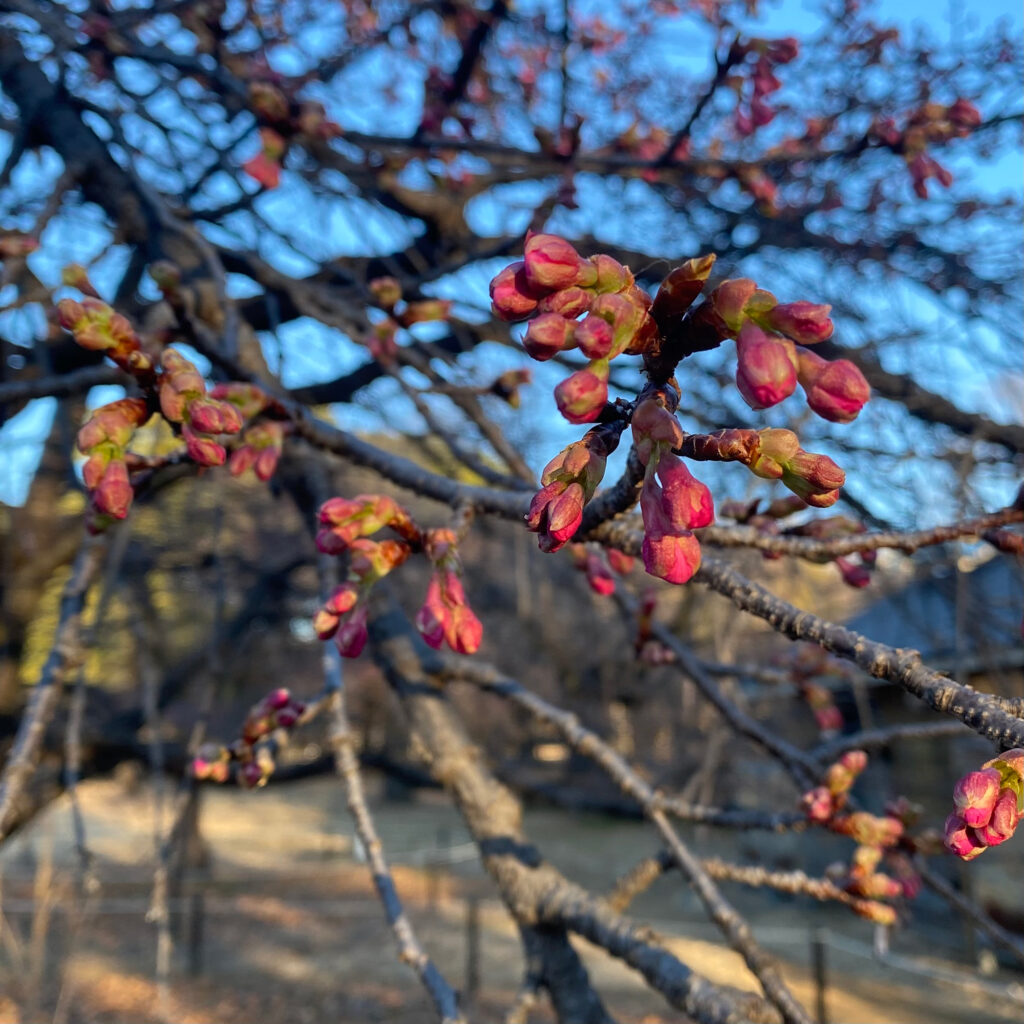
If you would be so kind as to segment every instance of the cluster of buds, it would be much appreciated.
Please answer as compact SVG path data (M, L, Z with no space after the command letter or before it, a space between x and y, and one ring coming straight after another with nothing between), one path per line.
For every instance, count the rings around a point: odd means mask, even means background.
M929 101L910 113L903 128L898 127L895 119L887 118L876 122L872 128L872 134L878 141L904 156L915 194L923 199L928 197L928 180L934 180L947 189L952 183L953 175L926 151L930 143L944 143L956 138L967 138L981 123L981 114L971 102L961 98L948 105Z
M637 286L630 271L605 253L584 260L568 242L554 235L534 234L527 237L523 260L506 267L490 283L493 313L505 321L530 320L523 342L526 351L536 360L547 360L561 352L578 348L588 360L587 366L566 378L555 389L555 400L562 415L571 423L587 423L596 420L607 403L610 360L623 353L643 353L657 337L657 328L650 314L651 298Z
M635 450L645 469L640 501L644 527L642 559L649 574L673 583L684 583L692 577L700 565L700 545L692 531L711 524L715 515L710 490L692 475L682 459L672 453L684 442L682 430L674 414L668 409L673 393L667 389L661 389L639 402L632 417L632 428Z
M404 562L414 552L423 553L434 568L424 603L416 617L416 624L428 645L437 648L445 641L456 653L473 654L482 640L482 625L467 603L462 581L462 567L457 551L457 533L449 529L420 530L407 511L389 497L379 495L360 495L353 499L333 498L324 503L319 513L321 527L315 540L319 549L329 555L348 555L348 572L345 581L337 587L314 617L313 626L321 640L333 639L343 657L357 658L368 640L368 595L373 585ZM370 540L369 536L387 527L402 539Z
M101 351L122 369L143 381L151 378L155 368L152 359L142 349L140 340L128 319L98 298L88 296L81 301L63 298L57 305L61 325L72 333L77 344L90 351Z
M1012 836L1024 816L1024 749L1016 747L989 761L979 770L970 772L958 781L953 791L954 811L945 821L944 838L946 847L965 861L972 860L989 847L1000 845Z
M150 411L147 402L142 399L121 399L95 410L78 432L77 447L87 458L83 471L83 478L95 511L100 515L123 520L128 514L133 498L127 459L127 447L136 430L149 419Z
M239 784L248 789L264 786L274 770L273 744L267 742L280 730L289 731L302 721L307 712L307 705L294 697L287 688L277 688L251 708L243 724L240 737L229 747L207 744L200 748L192 762L191 771L196 780L224 783L233 775Z
M847 359L827 361L804 347L829 339L833 332L829 305L818 305L804 301L780 304L771 293L758 288L753 280L741 278L728 280L717 287L695 314L694 323L715 338L735 337L738 357L736 384L742 396L751 409L760 410L774 406L793 394L798 382L804 388L809 408L826 420L845 423L854 420L870 396L870 387L858 368Z
M730 84L737 94L739 102L734 119L736 130L740 136L749 136L758 128L770 123L774 117L774 111L767 102L767 97L779 89L781 84L774 72L777 67L792 61L800 54L798 42L793 36L776 40L753 40L746 45L736 44L729 57L733 63L740 63L748 54L754 58L749 76L750 86L750 96L744 103L746 76L736 75L731 77Z
M559 550L576 534L582 520L584 506L593 496L604 474L607 457L616 448L622 427L600 425L589 430L583 439L568 446L546 465L541 477L542 488L533 498L526 519L528 530L539 534L539 546L542 551L551 552Z
M879 871L883 857L893 857L895 847L902 841L909 820L908 805L887 806L885 815L881 816L861 811L847 812L848 796L853 784L866 767L868 758L864 750L847 751L827 769L824 784L803 795L802 804L809 821L823 826L836 833L851 838L857 845L849 866L839 866L829 872L855 900L851 905L858 914L880 924L892 925L896 919L896 910L887 902L915 893L914 877L903 857L899 859L900 879Z
M457 537L454 531L447 529L435 529L424 532L423 550L435 568L428 585L426 598L415 619L415 624L427 644L436 650L445 642L455 653L472 654L478 650L482 637L482 625L467 603L462 582L462 566L457 550Z
M393 363L398 355L397 335L400 328L407 329L418 323L445 321L450 317L452 304L450 300L430 299L411 301L403 301L400 281L392 277L380 277L367 282L372 304L384 311L385 316L371 325L363 340L374 359L383 364Z
M297 136L319 141L323 141L338 137L342 132L338 125L328 119L323 104L312 100L297 101L288 97L278 83L262 78L251 80L249 87L249 106L260 124L260 151L243 164L243 170L264 187L272 189L279 185L282 162L292 139Z
M266 481L273 476L281 456L286 430L285 413L281 406L261 389L251 384L231 382L216 385L210 393L212 399L226 402L235 407L242 420L248 424L233 447L228 460L228 469L233 476L240 476L251 469L259 480Z
M798 683L798 692L810 709L818 728L826 738L841 731L843 726L843 717L830 689L818 683L810 681L803 681Z
M219 435L240 433L244 422L236 405L208 394L205 381L195 366L175 349L169 348L162 353L161 360L162 373L159 379L158 390L161 413L171 424L179 424L189 457L202 466L218 466L225 463L227 455L226 450L217 439Z
M633 558L613 548L603 549L597 546L580 543L568 545L574 568L584 573L589 587L598 596L608 596L615 592L616 585L615 575L625 576L631 571L635 563Z

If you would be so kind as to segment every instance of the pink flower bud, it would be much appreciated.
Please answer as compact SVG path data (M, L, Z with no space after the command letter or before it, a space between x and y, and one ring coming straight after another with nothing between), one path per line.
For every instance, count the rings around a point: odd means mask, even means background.
M635 565L635 558L627 555L615 548L609 548L606 553L612 569L620 575L626 575L630 573Z
M555 313L569 319L574 319L587 311L594 297L592 293L578 287L570 287L552 293L541 298L536 306L538 314Z
M801 801L804 810L809 820L813 822L823 823L828 821L832 818L834 811L833 797L828 788L819 786L804 794Z
M490 294L492 302L492 312L499 318L509 323L527 319L537 310L539 298L544 294L544 290L536 288L527 280L524 262L518 261L500 271L490 283Z
M92 491L91 495L94 506L100 512L118 519L124 519L127 515L133 499L133 492L130 482L126 463L120 459L113 459L106 467L97 485Z
M652 535L646 532L642 544L642 557L646 571L651 575L676 584L685 583L694 575L700 566L701 554L699 543L693 533L686 532L679 534Z
M364 606L355 609L348 618L340 625L335 637L335 643L340 654L347 658L355 658L360 655L368 639L367 619L368 609Z
M429 299L409 303L400 318L403 326L408 327L418 323L442 321L449 319L452 304L451 300Z
M954 813L948 816L944 825L944 843L949 850L965 861L972 860L983 852L986 846L976 835L973 829L969 828L962 817Z
M756 283L751 279L729 279L720 285L710 294L710 303L714 311L731 333L735 334L740 330L746 319L745 308L747 303L753 296L757 289Z
M450 646L455 653L469 655L475 653L479 648L482 639L483 627L481 622L468 606L463 605L454 609L452 615L452 625L450 631L446 636Z
M797 382L796 360L793 343L776 335L768 335L754 323L747 321L740 330L736 341L738 360L736 383L743 398L752 409L759 410L774 406L793 393Z
M953 800L956 811L968 826L977 828L987 824L993 812L1002 784L1000 773L994 768L970 772L959 780L954 787Z
M582 259L570 243L558 236L547 234L534 234L527 239L524 252L525 273L526 279L535 289L556 290L576 285L589 286L597 280L597 269Z
M1014 833L1022 817L1018 809L1018 798L1011 788L1005 788L999 794L988 822L976 829L977 838L987 846L996 846L1010 838Z
M554 392L556 403L563 417L571 423L579 424L591 422L597 419L608 400L608 365L599 361L593 361L589 368L577 371L557 385Z
M839 556L834 560L845 584L854 588L863 588L869 585L871 581L871 574L864 565L856 563L845 557Z
M764 314L760 319L763 326L784 336L801 345L813 344L826 340L832 336L835 327L828 315L831 309L831 305L818 305L803 301L791 303L778 304Z
M600 294L625 291L635 283L632 273L624 266L607 254L598 254L590 258L589 262L596 269L596 279L593 286Z
M817 415L833 422L847 423L855 419L870 397L870 386L859 369L851 361L844 359L829 361L806 349L800 349L797 361L799 381L806 393L808 405Z
M182 428L182 436L185 441L188 456L199 465L211 467L222 465L226 460L226 450L219 444L210 438L195 432L185 424Z
M589 359L602 359L608 356L612 349L614 340L613 329L607 321L590 313L576 326L574 338L582 353Z
M866 812L856 812L836 822L836 830L854 839L857 843L870 846L889 847L894 846L903 835L903 823L897 819L890 817L878 817Z
M657 464L657 473L662 485L662 506L668 518L675 526L687 529L697 529L710 525L714 518L713 500L709 489L690 473L683 460L669 453L663 453Z
M559 550L578 530L582 517L585 500L583 487L578 483L566 483L562 481L555 481L542 488L533 498L526 520L528 529L540 534L539 543L542 551L551 552Z
M656 329L647 311L648 296L634 287L627 293L601 294L591 303L590 315L604 320L612 329L613 340L609 355L609 359L624 351L638 352L642 350L651 331Z
M276 726L280 728L288 729L292 727L297 723L299 716L292 708L283 708L276 713Z
M265 782L266 777L262 766L255 761L248 761L239 768L239 783L245 788L256 788Z
M524 348L531 357L539 361L550 359L562 351L573 347L576 322L556 313L546 313L538 316L530 322L523 340Z
M386 276L372 279L368 283L368 288L377 306L388 311L402 299L402 291L400 283L393 277Z
M845 482L845 472L830 458L822 454L811 453L800 449L783 466L782 480L785 485L809 504L819 507L826 507L834 503L838 497L839 489Z

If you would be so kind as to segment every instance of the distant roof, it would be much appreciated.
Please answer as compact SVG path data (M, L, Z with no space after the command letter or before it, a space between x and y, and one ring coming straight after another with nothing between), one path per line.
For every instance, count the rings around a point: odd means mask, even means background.
M959 572L949 569L915 581L871 605L846 623L850 628L891 646L917 649L935 663L945 666L966 658L978 668L1024 666L1024 642L1021 635L1021 624L1024 613L1024 570L1015 559L997 555L972 571Z

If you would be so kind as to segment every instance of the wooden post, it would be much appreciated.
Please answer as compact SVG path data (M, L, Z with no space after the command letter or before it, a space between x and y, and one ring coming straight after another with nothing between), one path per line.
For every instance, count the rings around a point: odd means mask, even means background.
M816 1012L818 1024L828 1024L827 1003L827 968L825 938L825 933L823 929L815 929L812 934L811 947L812 970L814 978L816 997Z

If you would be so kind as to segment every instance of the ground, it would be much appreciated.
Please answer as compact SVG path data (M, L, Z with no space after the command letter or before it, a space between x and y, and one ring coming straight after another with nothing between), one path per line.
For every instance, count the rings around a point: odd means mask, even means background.
M175 1024L300 1024L321 1021L427 1024L435 1019L413 974L395 958L393 942L354 844L340 788L331 778L250 793L224 788L205 792L202 824L213 854L210 875L193 889L202 891L202 937L189 936L195 898L187 895L173 906L179 933L166 1010ZM29 1024L52 1020L69 1024L140 1024L161 1020L154 973L155 933L146 916L152 885L153 801L150 789L100 779L80 788L99 889L84 897L75 895L77 863L67 801L55 805L29 829L6 844L0 857L6 920L0 949L0 1024ZM943 943L928 928L895 933L888 963L871 957L872 927L839 909L744 894L733 886L727 893L750 914L758 938L781 957L786 978L813 1013L817 994L808 964L812 935L823 928L828 965L826 1004L831 1024L957 1024L965 1020L1024 1021L1023 977L1006 972L985 979L965 966L932 956ZM468 1000L474 1021L502 1021L522 978L517 932L482 872L453 812L433 795L405 804L374 799L374 809L410 916L427 949L450 980L461 988L475 971L468 956L467 923L474 902L479 915L481 994ZM542 810L528 811L526 829L558 867L599 891L655 845L644 824ZM713 980L756 988L738 956L724 949L678 878L668 876L632 908L667 936L678 957ZM581 941L578 946L607 1005L624 1024L656 1024L684 1019L646 989L633 972ZM543 1003L528 1018L534 1024L553 1020ZM719 837L691 835L697 844Z

